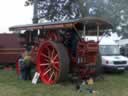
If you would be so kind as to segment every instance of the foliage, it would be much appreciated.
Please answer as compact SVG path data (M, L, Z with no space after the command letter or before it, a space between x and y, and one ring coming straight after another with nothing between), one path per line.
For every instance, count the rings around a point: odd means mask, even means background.
M36 16L39 20L43 18L44 19L51 21L59 21L73 19L82 17L87 16L98 16L103 17L112 22L112 23L114 27L114 31L119 33L119 35L122 34L126 34L128 30L128 8L127 3L128 5L128 0L27 0L26 3L27 1L26 5L36 4L33 2L36 1L37 1Z
M28 6L33 4L33 0L26 0L25 2L25 6Z
M127 27L128 29L128 5L127 7L128 1L126 0L98 0L96 1L98 2L99 1L99 3L96 3L96 5L95 6L99 4L100 5L96 7L98 12L95 12L99 14L96 14L102 17L106 18L110 21L111 21L114 27L114 31L119 33L119 35L122 35L127 36L123 34L125 34L128 30Z

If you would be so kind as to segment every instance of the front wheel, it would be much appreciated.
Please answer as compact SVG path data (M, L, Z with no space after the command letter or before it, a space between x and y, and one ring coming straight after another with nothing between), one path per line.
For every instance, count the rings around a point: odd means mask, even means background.
M20 70L19 61L18 63L19 58L17 58L16 63L16 72L19 77L21 74Z

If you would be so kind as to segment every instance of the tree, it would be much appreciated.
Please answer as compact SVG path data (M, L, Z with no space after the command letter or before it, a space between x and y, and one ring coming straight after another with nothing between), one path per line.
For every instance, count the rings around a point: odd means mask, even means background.
M46 20L54 22L55 21L61 21L65 20L74 19L87 16L97 16L105 18L112 22L112 23L114 27L114 31L116 31L120 34L122 34L122 31L126 31L124 32L127 33L128 27L128 8L127 3L128 5L128 0L27 0L26 3L27 1L26 5L30 5L35 4L34 1L38 1L37 4L36 12L36 16L40 21L43 18L47 19ZM120 29L120 30L117 29L121 28Z
M128 38L126 34L128 34L128 5L127 7L128 1L126 0L85 0L87 6L86 7L88 11L88 14L86 15L93 16L97 16L105 18L110 21L112 22L110 23L112 23L114 27L113 26L114 30L112 31L118 32L119 35L123 35L126 39L126 37Z
M76 1L78 0L38 0L36 8L36 14L34 14L39 20L43 18L47 19L45 20L54 21L60 21L60 20L62 21L66 19L66 20L73 19L81 17L81 13L79 9L80 9L80 7L77 3ZM34 1L36 0L27 0L25 3L25 5L29 5L33 4L35 5Z
M25 2L25 6L27 6L32 5L34 0L26 0Z

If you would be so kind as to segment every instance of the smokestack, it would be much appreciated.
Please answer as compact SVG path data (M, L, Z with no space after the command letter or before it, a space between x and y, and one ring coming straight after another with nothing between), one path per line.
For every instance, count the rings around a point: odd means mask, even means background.
M38 10L37 12L38 6L38 1L40 0L33 0L33 6L34 4L33 8L34 6L33 11L33 24L39 23L38 22L38 14L37 16Z

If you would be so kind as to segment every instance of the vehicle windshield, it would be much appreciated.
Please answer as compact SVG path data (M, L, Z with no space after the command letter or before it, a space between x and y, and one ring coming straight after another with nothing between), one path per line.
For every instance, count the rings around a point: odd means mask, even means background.
M119 46L115 45L100 45L100 49L99 47L101 55L105 56L112 55L119 55L120 53Z

